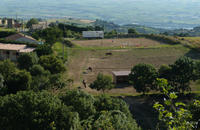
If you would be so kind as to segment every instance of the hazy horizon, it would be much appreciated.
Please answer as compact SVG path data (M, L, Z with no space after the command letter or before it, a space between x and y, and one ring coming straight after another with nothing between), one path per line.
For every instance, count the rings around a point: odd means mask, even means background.
M196 25L200 23L200 14L199 10L200 6L200 1L196 0L162 0L158 1L152 0L108 0L104 1L98 0L75 0L71 1L63 0L1 0L0 5L0 16L13 16L17 15L29 18L32 17L47 17L51 18L56 17L67 17L87 19L95 20L96 19L101 19L105 20L112 21L119 24L136 23L141 24L158 24L162 23L167 24L183 24Z

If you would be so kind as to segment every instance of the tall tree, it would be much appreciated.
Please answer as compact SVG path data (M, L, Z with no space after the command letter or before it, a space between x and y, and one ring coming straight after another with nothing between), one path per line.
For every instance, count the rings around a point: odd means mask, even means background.
M26 23L27 28L31 28L33 24L38 24L39 23L38 19L34 18L31 18L27 23L27 25Z
M36 53L24 53L20 55L18 59L18 65L20 69L24 69L29 70L33 65L38 63L38 57Z
M62 60L53 55L48 55L44 56L41 56L39 60L39 64L43 67L44 67L44 69L48 70L53 74L61 73L65 71L65 67Z
M136 91L140 93L141 91L144 95L147 91L148 92L151 90L156 89L154 83L154 82L158 76L157 70L152 65L146 64L139 64L135 66L134 66L131 71L131 74L129 76L130 82L136 90Z
M114 88L114 86L112 82L112 77L107 75L103 75L102 73L99 73L96 80L92 83L90 84L90 88L95 89L99 90L97 91L102 90L104 92L106 90L108 90Z
M8 79L7 84L7 93L17 93L19 91L28 90L30 89L30 85L32 81L32 77L31 77L30 73L24 70L19 70L14 73L12 73Z
M187 57L182 57L178 59L174 64L170 65L171 69L171 72L169 80L170 86L171 84L174 88L174 91L178 91L178 92L182 91L183 92L187 90L187 91L191 90L190 85L190 81L194 79L195 63L193 60Z

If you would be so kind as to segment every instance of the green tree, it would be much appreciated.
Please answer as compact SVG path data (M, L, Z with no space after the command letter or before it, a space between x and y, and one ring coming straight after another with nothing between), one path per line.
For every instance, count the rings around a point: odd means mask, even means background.
M17 72L11 74L7 81L7 93L15 93L19 91L28 90L30 89L30 85L32 80L32 78L29 72L28 72L24 70L20 70L16 71Z
M164 104L156 103L154 104L154 108L159 112L159 116L160 124L163 124L167 129L174 130L183 130L181 129L188 130L194 128L195 124L192 120L191 122L192 116L191 112L187 109L185 104L181 102L178 102L176 101L178 97L175 93L171 91L173 87L169 86L167 80L165 79L157 79L157 85L163 90L161 91L165 96L163 103L164 101Z
M53 51L50 45L46 44L42 44L38 46L35 50L35 51L39 57L45 55L49 55L53 53Z
M128 28L128 34L138 34L138 33L134 28L130 28L129 30Z
M6 91L4 83L4 78L0 73L0 96L1 96L6 94Z
M51 83L50 78L50 72L46 70L40 65L33 65L33 66L30 70L30 72L32 76L32 78L31 89L36 90L36 91L46 89L50 87L50 81Z
M39 129L37 130L41 130L60 129L58 130L64 129L68 130L72 129L73 130L77 130L81 129L79 118L77 113L75 112L71 112L71 109L62 103L60 99L49 93L45 92L41 92L35 93L31 91L23 91L25 92L20 92L14 95L9 95L2 97L0 97L1 98L0 103L0 128L6 130L16 129L17 130L22 130L27 129L34 130Z
M167 65L163 64L164 65L161 65L158 71L159 72L159 76L160 78L164 78L169 80L171 75L171 67Z
M29 70L33 65L38 63L38 57L36 53L24 53L20 55L18 59L18 66L20 69L24 69Z
M44 69L48 70L52 73L50 74L56 74L61 73L65 71L65 67L62 60L53 55L47 55L45 56L41 56L39 60L39 64L43 67L44 67Z
M182 91L182 92L186 91L190 91L191 90L190 85L190 81L193 80L194 80L195 64L193 60L187 57L182 57L178 59L174 64L170 65L171 69L171 72L169 80L168 78L170 85L174 87L174 91L178 91L178 92Z
M62 32L59 28L53 27L45 29L41 32L41 38L45 40L45 42L51 45L51 47L54 43L62 40L62 36L63 36Z
M2 75L0 73L0 91L2 87L3 89L4 85L4 80Z
M149 90L153 90L156 89L154 83L154 82L158 76L157 70L152 65L146 64L139 64L135 66L134 66L131 71L131 75L130 73L129 78L130 82L136 90L137 92L145 94L145 93L151 91Z
M78 90L71 90L73 91L68 91L66 94L61 97L61 98L65 105L74 107L71 109L75 112L78 112L81 120L86 119L90 116L94 115L96 112L95 105L94 107L95 99L92 95L91 95L82 91Z
M104 92L105 90L109 90L113 88L114 88L114 86L112 82L112 77L107 75L103 75L102 73L99 73L96 80L92 83L90 84L90 88L98 90L98 91L101 90Z
M129 110L129 107L122 99L110 97L110 96L104 94L102 95L101 95L97 97L96 96L95 106L97 111L99 112L103 111L107 111L118 110L124 113L129 120L132 120L132 116Z
M0 61L0 72L4 78L5 82L6 82L8 78L9 78L11 74L15 72L17 69L15 64L9 60L3 60L5 61Z
M193 101L191 104L190 104L188 108L190 111L192 115L192 121L196 122L197 126L196 125L196 129L200 129L200 101L198 100Z
M38 24L40 22L35 18L33 18L29 20L26 25L28 27L26 28L31 28L33 24Z
M111 130L140 130L142 129L138 127L136 122L128 119L124 113L120 111L116 110L111 110L113 111L102 111L99 115L97 119L95 120L93 125L94 129L98 129Z

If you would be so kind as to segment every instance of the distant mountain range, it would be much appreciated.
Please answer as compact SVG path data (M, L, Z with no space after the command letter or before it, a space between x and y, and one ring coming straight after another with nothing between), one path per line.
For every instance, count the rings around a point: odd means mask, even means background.
M93 20L97 19L101 19L105 20L112 21L118 24L129 24L133 23L136 24L149 26L153 27L170 29L181 28L192 28L196 26L200 25L200 0L103 0L105 1L99 0L0 0L0 17L8 16L12 17L17 15L24 18L38 17L47 18L60 18L67 17L87 19Z

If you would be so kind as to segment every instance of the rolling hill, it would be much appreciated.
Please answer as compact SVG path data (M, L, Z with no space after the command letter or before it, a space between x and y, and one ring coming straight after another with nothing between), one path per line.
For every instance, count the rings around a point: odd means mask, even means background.
M161 0L157 1L153 0L104 0L106 1L98 0L75 0L71 1L67 0L1 0L0 5L0 16L14 16L17 14L22 17L26 18L35 17L52 18L69 17L85 19L92 19L90 20L101 19L111 21L120 24L127 24L134 23L153 27L172 28L192 28L199 25L200 21L200 11L199 13L200 1L198 0Z

